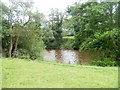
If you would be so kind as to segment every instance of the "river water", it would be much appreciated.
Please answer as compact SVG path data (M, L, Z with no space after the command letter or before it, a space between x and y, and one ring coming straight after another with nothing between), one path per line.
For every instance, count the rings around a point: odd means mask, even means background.
M55 61L59 63L68 64L76 64L85 65L90 63L90 59L96 55L90 55L90 52L89 54L86 52L80 52L77 50L67 50L53 49L46 49L44 56L44 59L50 61Z

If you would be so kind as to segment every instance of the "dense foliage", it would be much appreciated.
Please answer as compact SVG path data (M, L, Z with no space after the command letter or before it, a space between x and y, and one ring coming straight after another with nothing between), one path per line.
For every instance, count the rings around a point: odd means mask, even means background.
M119 38L120 32L120 28L118 24L119 21L118 20L119 10L120 4L116 2L103 2L99 3L95 2L89 2L82 4L76 3L75 5L68 8L68 14L69 12L72 16L72 20L73 24L72 23L75 33L75 42L74 47L75 49L86 50L97 50L101 52L101 60L99 60L103 62L107 60L110 60L108 61L114 60L119 62L120 58L119 53L120 55L120 42L119 44L120 36ZM105 58L109 58L110 59L105 59ZM100 61L95 61L98 62Z
M41 27L40 29L41 24L41 20L42 14L37 11L33 13L31 10L32 10L32 4L33 2L15 1L11 0L9 6L8 6L1 2L2 16L1 14L2 20L2 51L4 56L11 57L18 57L18 56L23 58L34 59L38 58L42 55L41 54L43 47L42 37L41 32Z
M64 49L73 49L74 39L74 37L62 37L61 44L61 45L56 44L56 41L54 37L50 37L48 38L44 38L43 40L46 47L46 48L57 49L55 48Z

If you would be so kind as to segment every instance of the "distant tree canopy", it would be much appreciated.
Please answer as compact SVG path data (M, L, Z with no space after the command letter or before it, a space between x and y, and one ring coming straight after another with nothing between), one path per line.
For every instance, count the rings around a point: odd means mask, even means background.
M62 40L62 27L64 16L64 14L63 13L58 11L58 9L51 9L51 13L49 15L49 27L53 32L53 37L55 38L56 48L60 48Z

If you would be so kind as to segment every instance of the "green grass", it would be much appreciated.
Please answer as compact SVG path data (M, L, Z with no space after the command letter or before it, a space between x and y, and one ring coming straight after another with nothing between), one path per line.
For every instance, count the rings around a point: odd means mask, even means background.
M2 60L0 58L0 90L1 90L2 86Z
M74 36L67 36L65 37L62 38L67 38L74 39Z
M118 86L118 67L103 67L91 66L73 65L58 64L53 62L41 61L40 62L36 61L28 61L28 60L3 58L2 69L3 76L2 81L3 81L2 86L4 88L117 88Z

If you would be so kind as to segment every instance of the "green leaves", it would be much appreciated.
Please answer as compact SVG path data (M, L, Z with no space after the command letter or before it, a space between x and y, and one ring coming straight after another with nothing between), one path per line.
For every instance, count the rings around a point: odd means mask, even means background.
M119 56L118 54L119 52L117 51L120 46L119 45L119 37L120 31L117 26L116 26L119 21L118 22L118 18L119 6L120 6L118 2L118 5L117 2L99 2L101 3L93 2L85 2L87 3L80 4L78 3L73 6L69 7L68 9L68 13L72 16L71 19L71 23L72 21L74 31L76 36L75 37L75 42L74 47L78 49L79 47L81 51L82 50L97 50L102 51L104 52L104 56L103 53L101 56L109 58L115 58L113 59L117 60Z
M32 4L34 3L27 1L20 1L14 0L16 1L10 0L10 4L9 6L5 5L2 8L5 13L2 14L3 21L2 22L2 36L3 34L2 41L2 46L5 51L7 57L8 51L11 55L10 54L10 58L12 54L13 58L14 57L16 53L14 52L18 52L20 57L20 55L24 56L27 55L30 57L28 58L35 59L41 57L41 53L44 47L44 45L42 41L41 25L42 19L40 18L43 18L43 15L37 11L33 13L32 10ZM6 11L7 9L8 11L8 12ZM8 48L11 47L10 49Z
M49 22L50 24L49 25L49 29L53 32L53 36L55 39L55 44L56 44L55 48L60 48L60 47L62 40L62 28L63 22L64 14L56 9L52 10L51 11L51 12L49 16L49 20L50 18Z

